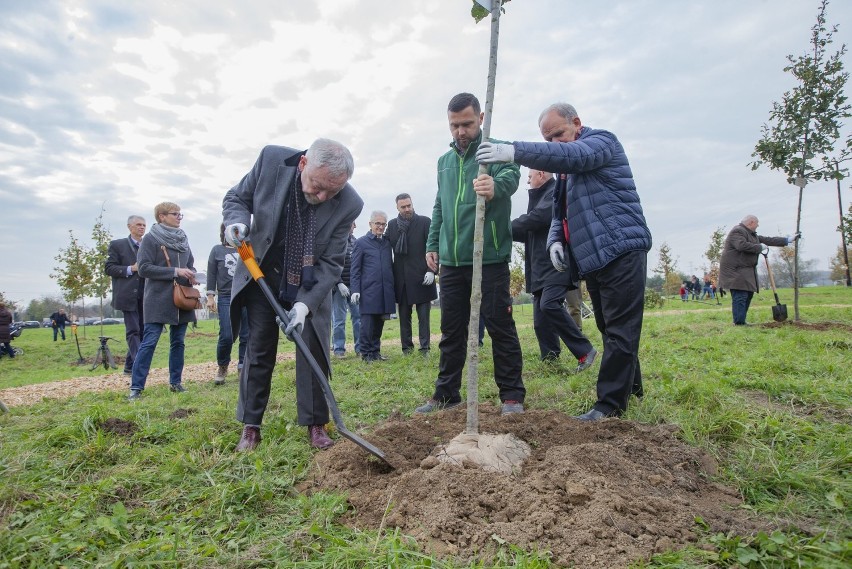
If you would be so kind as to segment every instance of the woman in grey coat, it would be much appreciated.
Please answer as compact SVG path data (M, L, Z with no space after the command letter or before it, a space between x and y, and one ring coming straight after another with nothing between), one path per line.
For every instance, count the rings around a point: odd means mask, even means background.
M194 259L185 233L179 228L183 216L178 205L171 202L163 202L154 207L154 217L157 222L144 237L139 249L137 260L139 274L145 281L143 304L144 324L141 343L132 370L129 400L138 400L144 388L154 352L165 324L169 324L170 332L169 361L169 381L171 392L185 392L181 380L184 363L184 340L187 324L196 320L194 310L181 310L175 306L173 298L173 281L186 285L199 284L195 278Z

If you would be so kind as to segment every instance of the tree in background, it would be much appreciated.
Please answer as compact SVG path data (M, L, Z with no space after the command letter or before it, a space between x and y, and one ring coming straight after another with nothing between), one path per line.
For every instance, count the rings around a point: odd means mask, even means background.
M761 137L752 156L757 159L749 165L754 170L765 163L772 169L783 171L787 176L787 181L799 188L796 231L800 232L803 191L808 182L825 179L836 179L847 174L838 166L852 157L852 134L848 135L845 141L841 141L840 130L843 119L852 116L844 91L848 73L844 72L842 58L846 51L845 44L831 56L826 51L838 26L832 26L830 30L826 26L827 0L822 0L817 17L817 22L811 29L811 45L808 54L799 57L787 56L789 63L784 69L796 78L798 85L783 95L781 103L773 102L769 125L763 124ZM798 239L795 243L793 259L794 319L800 321L798 299L801 279L798 273Z
M525 277L524 273L525 259L525 253L523 245L516 242L513 246L513 253L512 260L510 264L510 295L514 298L524 291L525 287Z
M849 268L847 260L847 250L842 246L838 246L835 255L829 259L830 277L831 281L847 281L849 274Z
M726 235L724 227L718 227L711 235L710 242L703 256L709 261L710 265L708 272L712 279L712 281L718 285L719 269L719 265Z
M840 182L838 179L838 203L840 211L840 225L836 228L841 235L841 245L838 249L841 255L840 259L845 267L845 275L832 280L841 280L845 279L847 287L852 286L852 277L850 274L850 266L848 253L848 249L852 244L852 204L850 204L848 215L844 216L842 212L842 205L840 189Z
M778 248L773 248L769 260L776 286L780 288L789 288L793 286L796 269L795 263L796 253L794 246L787 246ZM814 281L817 276L816 267L818 263L818 259L811 259L806 261L800 260L798 268L798 279L800 283L807 284ZM767 288L769 283L764 261L760 259L759 267L762 287Z
M662 286L663 294L668 295L678 294L679 289L682 281L677 269L677 260L673 257L670 246L664 241L659 247L659 258L657 266L651 271L661 276L663 280Z
M49 277L55 279L63 292L63 296L73 309L74 303L80 301L83 311L85 311L85 296L91 286L93 277L89 263L89 256L86 246L80 243L71 230L69 230L69 241L68 246L59 250L59 254L53 258L59 263Z
M105 266L109 244L112 239L110 232L103 226L103 215L104 211L103 206L92 230L92 240L94 244L86 253L86 261L91 273L91 282L86 294L99 299L99 310L102 321L104 317L103 301L111 287L111 276L106 273ZM101 335L103 335L103 324L101 324Z

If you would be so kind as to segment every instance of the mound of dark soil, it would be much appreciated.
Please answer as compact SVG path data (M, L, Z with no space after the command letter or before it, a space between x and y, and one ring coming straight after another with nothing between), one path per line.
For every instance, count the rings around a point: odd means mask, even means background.
M198 410L190 408L188 409L179 408L169 414L168 418L172 420L181 419L185 418L196 412Z
M107 418L101 423L100 427L101 431L113 433L117 435L129 437L133 435L138 430L138 426L135 423L117 418Z
M341 440L327 452L318 453L312 475L299 489L310 492L325 489L347 491L352 508L345 522L361 529L399 528L404 535L413 537L430 555L488 559L500 544L510 543L529 551L549 551L556 565L583 567L624 567L632 561L696 541L698 516L714 531L750 534L757 526L737 507L741 502L737 491L710 481L716 471L715 461L707 454L680 441L673 425L646 425L615 419L585 424L556 411L528 411L523 415L500 417L497 407L484 404L480 409L480 432L511 433L530 444L534 451L519 475L509 476L424 461L438 443L446 443L465 429L465 410L461 408L431 416L394 417L364 437L387 454L394 470L349 441Z

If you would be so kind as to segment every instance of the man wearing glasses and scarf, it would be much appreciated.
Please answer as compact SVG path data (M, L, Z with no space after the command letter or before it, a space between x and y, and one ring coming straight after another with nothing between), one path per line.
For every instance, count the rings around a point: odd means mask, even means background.
M250 236L258 262L270 287L277 291L290 320L284 333L300 332L311 353L327 376L331 377L329 348L331 304L331 292L341 276L347 239L351 225L361 212L363 201L348 182L355 169L350 151L339 142L318 138L307 151L277 146L266 146L251 170L222 200L226 240L235 247ZM253 450L261 440L260 427L269 398L279 336L274 311L243 263L239 263L233 280L231 312L233 322L238 322L241 308L247 307L251 332L240 383L236 418L245 425L236 451ZM296 395L298 423L307 427L311 447L323 449L333 445L323 426L329 421L329 412L323 393L304 356L296 351Z

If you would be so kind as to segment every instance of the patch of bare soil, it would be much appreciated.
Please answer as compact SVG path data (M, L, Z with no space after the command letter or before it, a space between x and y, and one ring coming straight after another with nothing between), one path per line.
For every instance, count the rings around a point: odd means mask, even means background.
M783 322L770 322L759 325L766 328L778 328L786 326L791 326L799 329L813 331L841 330L843 331L852 332L852 325L840 322L805 322L799 321L787 320Z
M428 416L394 417L363 436L387 454L394 470L349 441L341 440L333 448L317 455L311 477L299 488L303 491L335 490L347 492L352 508L344 522L363 529L399 528L404 535L412 536L429 554L470 560L491 558L499 544L510 543L529 551L549 551L555 563L562 566L606 568L623 566L658 552L679 548L697 539L695 517L701 517L713 531L749 534L759 526L737 507L742 503L737 492L712 481L717 465L711 456L680 441L674 425L647 425L616 419L584 424L558 411L532 410L520 415L501 417L495 405L480 406L480 431L484 433L512 433L532 446L532 454L517 476L493 473L474 468L464 469L426 459L438 443L445 444L464 430L466 414L463 408Z
M761 408L776 412L787 412L798 416L817 417L835 423L852 423L852 409L835 407L827 404L808 404L799 399L792 398L785 402L773 397L764 391L743 389L738 392L752 404Z
M135 423L117 418L108 418L101 423L100 428L102 431L112 433L121 436L130 437L138 430L138 426Z
M188 409L179 408L174 411L170 414L169 414L168 418L172 420L183 419L193 414L198 410L190 408Z

